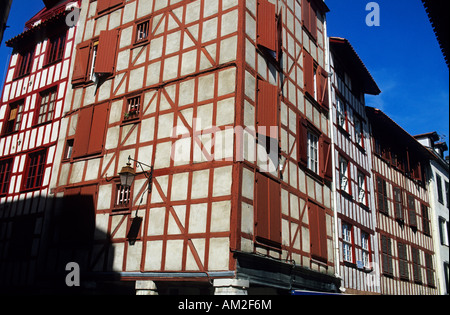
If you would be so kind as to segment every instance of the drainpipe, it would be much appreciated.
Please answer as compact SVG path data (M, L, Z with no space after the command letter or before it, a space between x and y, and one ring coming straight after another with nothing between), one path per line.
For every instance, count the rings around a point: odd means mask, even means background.
M329 113L329 124L331 143L332 171L333 169L332 184L331 188L332 190L332 204L334 215L334 252L335 276L342 281L341 274L340 275L339 256L340 253L339 248L339 242L337 212L337 194L335 180L336 161L335 158L336 154L335 149L334 127L333 123L334 115L332 100L331 75L328 79L328 86L329 104L330 108ZM324 21L325 50L326 57L326 69L329 74L331 74L331 56L328 33L327 32L327 23L325 18ZM341 290L342 292L342 285Z

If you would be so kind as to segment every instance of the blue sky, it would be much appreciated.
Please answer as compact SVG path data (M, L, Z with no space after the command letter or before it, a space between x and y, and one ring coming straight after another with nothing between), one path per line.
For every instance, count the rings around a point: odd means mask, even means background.
M328 15L328 35L348 38L382 90L381 96L367 97L367 105L381 109L412 135L433 131L446 136L445 141L449 144L449 73L431 25L420 0L379 0L381 18L379 27L368 27L365 22L367 14L366 6L371 0L325 0L331 11ZM44 6L40 0L14 0L12 6L8 24L10 28L5 32L4 41L17 35L23 31L24 23ZM2 89L6 69L11 51L3 42L0 48L0 89Z
M426 13L420 0L383 0L375 1L379 4L381 18L379 27L368 27L365 22L367 14L366 7L370 0L327 0L326 2L331 11L328 15L328 35L347 38L353 46L369 70L382 91L382 95L366 97L367 105L381 109L408 132L413 135L434 131L446 136L445 141L449 144L449 71L444 59L437 40Z
M7 25L10 27L6 29L4 35L3 40L0 47L0 90L2 94L3 90L3 86L6 75L7 68L12 50L5 45L5 41L6 41L16 36L24 31L25 23L32 17L41 10L45 6L41 0L13 0Z

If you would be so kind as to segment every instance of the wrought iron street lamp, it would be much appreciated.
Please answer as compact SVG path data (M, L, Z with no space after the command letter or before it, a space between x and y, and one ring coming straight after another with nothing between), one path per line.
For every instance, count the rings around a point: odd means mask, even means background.
M135 162L142 170L148 181L148 193L151 193L152 189L153 173L154 168L153 167L133 159L129 155L127 165L123 167L120 173L119 173L121 184L124 188L127 188L131 187L134 181L136 176L136 172L135 170L131 165L131 161ZM144 170L143 166L150 168L150 172Z
M126 189L130 188L132 186L137 175L136 170L132 166L131 161L135 162L137 167L138 165L146 177L148 182L148 194L152 193L153 172L154 168L153 167L133 159L129 155L128 159L128 163L122 169L119 173L120 178L121 186ZM138 216L138 210L136 210L136 216L132 219L132 223L128 232L127 237L129 243L132 247L136 243L143 220L144 219ZM144 170L143 166L150 168L149 172ZM141 197L141 204L143 200L143 196Z

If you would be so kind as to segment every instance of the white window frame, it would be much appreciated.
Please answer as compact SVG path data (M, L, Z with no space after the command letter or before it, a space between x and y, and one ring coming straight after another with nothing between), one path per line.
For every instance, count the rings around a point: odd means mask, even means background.
M347 160L341 156L339 158L339 175L340 173L339 182L339 186L341 190L347 193L349 193L350 180L349 179L349 164L348 160Z
M337 125L344 129L345 131L346 127L346 122L345 107L345 103L338 97L336 97L336 111Z
M362 122L358 117L354 116L354 120L355 138L356 142L359 146L363 147L363 129Z
M309 130L307 135L308 139L308 144L307 142L308 147L307 154L308 154L307 159L307 168L314 172L318 174L319 170L319 137L314 133L310 131Z
M357 176L358 178L358 201L363 204L366 205L366 178L365 174L359 171Z
M92 48L91 65L89 76L89 79L93 82L97 82L98 77L96 73L95 72L95 65L97 57L98 51L98 41L97 41L93 44Z
M352 235L353 227L349 224L346 223L342 223L342 235L343 257L344 261L348 262L353 263L353 253L352 246L353 248Z
M366 268L370 268L370 244L369 246L370 240L370 236L369 234L365 232L361 232L361 240L362 254L362 258L363 266Z
M444 220L446 219L440 216L439 219L439 228L441 245L448 246L449 246L448 231L447 232L448 225L448 221Z

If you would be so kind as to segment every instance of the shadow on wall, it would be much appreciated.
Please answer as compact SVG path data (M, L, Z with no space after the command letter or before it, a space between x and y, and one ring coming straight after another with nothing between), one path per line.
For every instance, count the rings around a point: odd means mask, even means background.
M129 294L134 293L134 283L120 282L118 274L111 271L114 252L109 236L102 231L96 229L94 200L92 194L84 194L79 190L61 198L53 197L39 197L0 205L0 293L13 294ZM79 268L65 270L69 263L75 263ZM76 282L79 277L79 286Z

